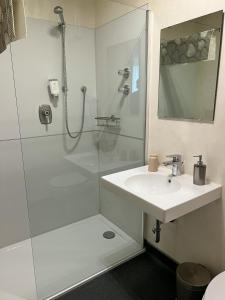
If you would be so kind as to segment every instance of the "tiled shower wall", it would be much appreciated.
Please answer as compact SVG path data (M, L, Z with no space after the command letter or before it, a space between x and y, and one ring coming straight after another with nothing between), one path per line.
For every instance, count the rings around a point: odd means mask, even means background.
M72 133L80 130L83 95L80 90L83 85L87 86L87 93L85 105L85 120L84 133L78 142L65 136L64 102L62 93L54 100L49 94L48 79L59 79L60 91L62 86L62 61L61 38L57 23L38 19L27 18L27 26L28 32L27 39L20 40L12 44L12 56L14 68L22 146L23 153L31 234L33 236L70 224L98 213L99 206L98 187L98 176L85 171L77 162L80 158L80 154L89 153L94 163L98 165L98 155L92 135L95 128L96 102L95 57L95 40L94 29L67 25L66 30L66 48L68 83L68 106L70 129ZM51 105L53 117L52 124L46 126L40 124L38 109L41 104Z
M64 123L62 119L63 113L63 105L62 94L56 99L52 99L49 94L48 85L48 80L56 78L62 87L62 62L61 35L57 26L57 22L52 22L30 18L27 18L27 38L12 43L12 55L15 74L16 90L18 101L19 115L21 130L21 137L24 138L57 134L61 134L65 132ZM82 97L81 88L84 84L88 88L87 93L85 122L85 126L84 130L92 130L94 125L94 117L96 114L96 93L95 70L95 41L94 30L87 28L67 25L66 30L66 49L67 61L68 83L69 92L68 93L69 115L71 131L78 131L80 125L82 105ZM51 104L53 115L53 123L47 127L41 125L38 116L38 106L42 104Z
M0 56L1 72L1 82L0 82L2 114L0 118L0 154L1 166L0 237L0 248L13 243L29 238L28 210L30 221L31 236L57 228L98 213L98 177L84 171L72 161L79 160L79 153L90 153L92 161L98 166L98 156L93 137L94 121L96 114L95 50L95 40L94 29L72 26L67 26L67 48L69 96L68 95L70 127L73 132L79 129L81 117L82 99L81 86L86 85L88 89L87 94L84 133L78 144L66 138L65 133L63 113L64 109L63 105L62 94L55 101L49 96L48 87L48 79L58 78L61 85L61 38L57 28L57 23L27 18L27 25L28 33L27 38L15 42L11 44L12 58L10 54L10 47ZM53 112L53 123L47 127L39 122L38 109L40 104L50 104ZM23 170L24 162L25 175Z

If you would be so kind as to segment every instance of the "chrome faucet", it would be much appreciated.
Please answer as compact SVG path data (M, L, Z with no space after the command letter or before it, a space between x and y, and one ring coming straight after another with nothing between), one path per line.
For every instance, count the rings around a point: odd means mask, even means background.
M183 165L182 156L179 154L174 154L166 156L173 159L170 161L163 162L164 167L165 166L167 166L171 165L172 167L172 172L171 176L179 176L183 174Z

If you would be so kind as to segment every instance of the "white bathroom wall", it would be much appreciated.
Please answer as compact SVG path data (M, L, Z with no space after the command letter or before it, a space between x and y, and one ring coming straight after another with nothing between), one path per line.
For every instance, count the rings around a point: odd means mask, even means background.
M126 5L131 5L135 7L139 7L143 6L149 2L150 1L144 0L114 0L112 1L116 2Z
M14 24L16 36L16 40L27 37L26 36L26 24L25 9L24 0L14 0L12 1L13 5L14 20Z
M118 1L104 0L95 0L95 26L96 28L100 26L104 25L120 17L125 15L130 12L134 10L135 8L136 7L131 4L127 3L126 4Z
M63 96L61 92L58 99L52 99L49 94L48 85L48 80L55 78L59 80L61 91L62 83L62 61L61 36L56 22L27 18L27 38L17 41L12 44L12 53L15 75L16 89L18 101L19 115L22 138L55 134L65 133L63 111ZM82 106L83 97L82 99L81 86L87 85L87 99L85 109L85 130L93 129L96 112L96 94L95 71L95 49L94 30L86 28L68 25L66 29L66 48L68 79L68 107L71 132L80 130ZM53 122L49 126L41 125L38 112L39 105L46 104L51 105L53 116Z
M213 124L201 124L193 122L160 120L157 116L158 100L159 59L160 39L160 30L166 27L211 13L221 10L225 10L225 4L224 0L216 0L212 1L202 0L197 1L173 0L151 0L151 7L153 14L150 37L150 46L149 69L150 67L149 98L150 107L149 114L149 152L160 153L161 160L165 160L165 155L173 153L182 153L184 160L185 172L192 174L195 160L192 156L196 154L203 154L204 161L207 163L207 175L210 180L225 185L225 161L224 157L225 145L224 139L225 123L225 105L224 98L225 84L224 79L225 69L224 42L225 36L223 32L222 52L221 56L218 89L216 105L215 120ZM224 194L223 199L196 211L181 218L174 223L163 225L161 241L159 245L155 245L151 229L155 218L149 217L146 228L146 238L161 250L179 262L188 261L192 261L204 264L215 274L225 269L225 227Z
M55 21L55 16L53 10L56 5L59 5L63 7L66 20L68 24L81 26L91 28L95 28L99 26L103 25L131 11L136 7L143 5L147 2L146 1L140 0L135 3L132 0L129 4L129 0L116 1L110 0L61 0L25 0L26 16L37 19L42 19L50 21Z
M56 17L53 11L54 7L59 5L63 7L64 11L65 18L68 24L72 25L76 25L91 28L95 28L95 0L75 0L77 1L71 0L25 0L26 15L32 18L46 20L54 22Z

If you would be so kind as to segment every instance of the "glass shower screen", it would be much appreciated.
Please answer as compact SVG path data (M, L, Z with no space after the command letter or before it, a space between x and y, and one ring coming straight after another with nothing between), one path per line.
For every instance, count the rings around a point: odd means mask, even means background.
M35 1L27 2L27 37L11 44L19 117L26 185L33 255L38 299L49 299L55 295L67 290L135 255L143 250L143 214L140 209L129 203L129 199L123 198L105 189L101 184L101 176L144 164L145 134L146 76L146 7L137 9L111 1L104 1L104 6L94 1L83 1L80 6L73 1L61 1L66 25L65 30L65 42L68 94L68 121L71 132L75 135L79 132L84 104L84 125L81 134L72 140L65 129L65 89L63 75L62 32L57 15L53 13L54 1ZM51 109L52 122L42 125L38 114L39 106L44 106ZM49 87L49 80L56 80L59 85L59 95L53 95ZM85 101L81 89L82 85L87 87Z

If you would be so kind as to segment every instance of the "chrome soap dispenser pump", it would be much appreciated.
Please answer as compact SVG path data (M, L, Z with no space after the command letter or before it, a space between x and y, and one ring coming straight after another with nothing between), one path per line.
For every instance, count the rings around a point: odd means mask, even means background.
M205 185L206 183L206 166L203 162L202 159L202 155L196 155L198 156L193 156L199 158L198 162L195 164L194 165L193 179L193 183L196 185Z

